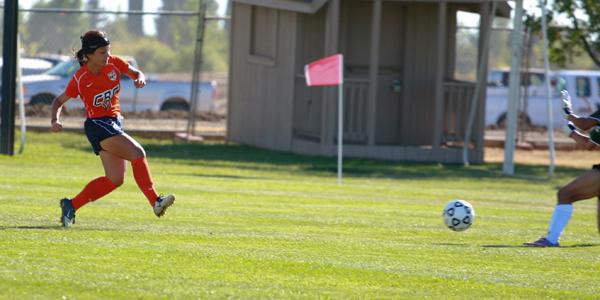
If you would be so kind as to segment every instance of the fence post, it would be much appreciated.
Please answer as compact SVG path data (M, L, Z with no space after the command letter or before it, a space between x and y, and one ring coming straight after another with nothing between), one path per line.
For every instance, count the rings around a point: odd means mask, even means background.
M206 5L200 0L200 6L198 23L196 35L197 35L195 47L191 92L190 101L190 105L187 128L187 140L189 141L195 133L196 114L198 97L198 92L200 85L200 73L202 69L203 58L202 55L205 23Z

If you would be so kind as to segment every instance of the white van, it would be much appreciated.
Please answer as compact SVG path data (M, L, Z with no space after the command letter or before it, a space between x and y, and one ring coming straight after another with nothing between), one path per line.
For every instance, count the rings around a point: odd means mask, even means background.
M553 107L553 128L563 128L565 125L560 98L560 90L566 89L571 95L574 113L585 116L592 113L600 108L600 71L578 70L559 70L551 72L551 99ZM547 104L545 86L545 76L543 70L537 69L531 69L527 72L522 74L522 82L524 87L521 91L521 96L518 107L520 119L525 123L537 126L547 126ZM509 70L500 70L496 69L489 72L486 105L486 126L494 125L503 127L506 119L508 92Z

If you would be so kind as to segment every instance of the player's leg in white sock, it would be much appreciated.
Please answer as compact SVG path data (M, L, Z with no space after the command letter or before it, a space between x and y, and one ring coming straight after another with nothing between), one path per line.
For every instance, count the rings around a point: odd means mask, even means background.
M600 180L600 169L595 167L593 169L581 175L559 190L557 194L558 202L551 219L548 230L548 235L546 238L552 243L558 243L560 237L568 223L572 215L573 209L573 203L577 201L591 198L600 195L600 186L598 183Z
M558 204L555 208L549 226L547 238L551 243L557 244L559 240L561 235L568 223L572 215L573 209L572 204Z

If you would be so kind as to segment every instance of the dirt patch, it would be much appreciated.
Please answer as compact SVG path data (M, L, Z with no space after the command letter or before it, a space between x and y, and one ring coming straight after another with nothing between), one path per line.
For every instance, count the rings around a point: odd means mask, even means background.
M567 151L559 151L555 151L555 165L560 166L582 168L588 168L600 162L600 157L598 151L575 150ZM514 153L514 162L519 164L536 165L549 165L550 162L548 150L521 150L517 149ZM484 153L484 161L487 163L502 163L504 160L504 148L485 148Z

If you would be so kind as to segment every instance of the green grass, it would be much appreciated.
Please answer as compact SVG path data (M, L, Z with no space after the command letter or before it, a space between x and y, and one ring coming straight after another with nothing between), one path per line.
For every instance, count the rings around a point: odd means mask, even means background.
M346 177L341 187L335 181L335 159L299 156L266 151L238 145L198 145L176 144L169 141L143 140L158 190L164 193L177 193L177 202L162 219L157 219L128 171L125 184L116 191L77 212L77 223L67 231L59 227L58 198L75 195L90 179L103 174L99 158L94 157L83 134L53 134L29 133L26 153L14 157L0 156L0 298L15 299L48 298L309 298L543 298L597 298L600 293L600 239L595 224L595 200L576 203L573 217L562 239L563 247L559 249L532 249L518 246L544 234L555 200L556 189L584 170L558 167L555 179L545 180L546 166L517 166L518 177L503 177L498 163L468 167L437 164L396 163L368 160L348 160L345 165ZM441 211L446 202L454 198L466 199L474 205L477 214L474 226L462 234L453 232L442 226Z

